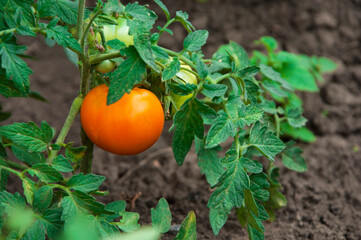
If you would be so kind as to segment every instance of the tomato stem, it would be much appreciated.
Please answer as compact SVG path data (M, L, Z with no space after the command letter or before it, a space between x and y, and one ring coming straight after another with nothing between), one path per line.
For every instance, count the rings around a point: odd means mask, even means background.
M64 141L74 121L80 110L81 105L83 101L83 98L79 96L76 98L75 98L71 106L69 113L61 130L55 143L58 144L62 144ZM51 164L53 160L59 151L60 150L51 150L47 160L47 163Z
M23 171L26 169L27 169L27 167L23 165L19 164L15 162L3 159L4 162L10 167L14 169L20 170Z
M115 51L117 52L113 52L101 54L91 55L89 58L89 64L93 64L100 63L100 62L114 58L124 57L124 55L119 52L121 51Z
M76 35L78 40L80 40L81 37L83 32L84 14L86 0L79 0L78 9L77 30L76 28Z
M83 158L80 163L80 171L85 174L91 173L92 169L93 150L94 146L93 142L90 140L83 129L84 128L81 128L81 132L82 146L85 146L86 148L85 154L84 154Z
M280 133L280 123L281 121L278 115L279 114L274 114L274 118L276 127L276 135L279 139Z

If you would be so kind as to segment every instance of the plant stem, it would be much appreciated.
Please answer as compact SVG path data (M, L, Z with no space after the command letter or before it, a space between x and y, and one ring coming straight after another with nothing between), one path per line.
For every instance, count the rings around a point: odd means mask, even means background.
M79 96L75 98L72 104L68 115L55 143L58 144L63 143L76 117L80 110L81 105L83 101L83 98ZM51 150L51 151L47 160L47 163L51 164L53 160L59 151L60 150Z
M231 73L227 73L227 74L222 75L214 79L213 80L214 83L218 83L224 79L229 78L231 75Z
M93 142L90 140L84 131L82 127L81 129L81 133L82 145L86 147L86 150L82 160L80 164L80 171L85 174L91 173L92 169L93 150L94 146Z
M81 40L80 44L83 49L84 49L85 39L92 24L95 19L102 11L99 11L94 14L93 13L89 21L89 22L84 30L83 34L82 32Z
M18 176L19 178L23 179L23 177L21 173L11 168L1 165L0 164L0 169L2 169L9 172L14 174Z
M279 117L278 114L274 114L275 123L276 127L276 135L279 139L280 133L280 122L281 122Z
M15 169L22 171L26 170L28 168L25 166L12 161L6 160L4 160L7 165L12 168Z
M83 30L84 14L86 0L79 0L78 9L77 29L76 34L78 40L80 40L83 33Z
M114 52L102 54L93 55L89 57L89 64L95 64L101 62L105 60L111 59L113 58L124 57L124 55L119 52L121 51L117 51L115 52Z

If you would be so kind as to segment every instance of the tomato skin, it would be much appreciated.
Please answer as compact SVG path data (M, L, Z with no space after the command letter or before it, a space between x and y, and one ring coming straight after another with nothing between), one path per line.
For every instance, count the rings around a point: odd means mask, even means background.
M82 105L80 114L82 126L85 132L92 142L102 149L115 154L122 155L134 155L144 151L153 145L158 139L162 133L164 122L164 117L163 108L157 97L151 92L145 89L135 88L128 95L127 93L118 101L108 106L106 105L108 90L107 86L104 84L98 86L91 90L85 98Z
M103 73L107 73L111 71L115 68L116 64L112 61L110 60L106 60L100 63L95 66L95 70L99 72L105 74Z

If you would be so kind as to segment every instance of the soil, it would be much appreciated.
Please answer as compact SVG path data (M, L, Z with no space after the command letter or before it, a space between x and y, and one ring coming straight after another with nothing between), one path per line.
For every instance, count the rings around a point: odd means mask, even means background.
M305 154L309 170L303 174L287 170L280 163L283 192L288 200L288 206L277 212L277 220L265 223L265 239L275 239L361 240L361 234L361 96L361 0L308 0L304 1L290 0L213 0L203 3L193 0L181 1L163 0L174 16L176 10L182 10L189 13L191 21L197 29L208 29L210 37L204 51L208 58L222 44L232 40L245 47L249 52L257 48L252 42L264 35L273 36L280 42L280 49L298 53L330 57L340 65L337 71L327 76L318 93L304 93L300 94L304 101L305 115L309 120L308 125L317 135L317 141L312 144L304 144ZM140 212L142 224L150 223L150 208L155 207L159 198L165 197L169 202L173 217L173 224L180 224L190 210L196 212L198 239L247 239L246 232L240 227L233 213L218 236L214 236L209 224L207 202L211 194L209 187L197 166L194 150L189 153L183 166L178 168L170 149L171 135L167 132L171 123L167 123L163 136L152 148L139 155L131 157L115 156L95 147L94 172L108 177L102 189L110 191L110 196L103 198L104 202L131 198L137 195L132 211ZM31 77L31 89L40 92L49 102L45 103L30 99L0 99L4 109L13 112L12 117L3 124L32 121L39 123L44 119L59 132L74 96L78 93L79 76L76 67L69 62L60 47L49 48L41 41L25 38L20 41L29 46L27 53L36 58L27 62L35 72ZM186 33L180 26L174 25L173 29L175 36L165 35L162 45L176 50L182 48L182 40ZM74 142L79 145L79 118L66 139ZM124 180L122 176L144 159L151 159ZM15 178L11 178L9 190L13 191L21 188ZM161 12L152 1L139 1L148 4L161 16ZM165 235L163 239L172 239L176 233L172 232ZM164 23L165 17L161 17L159 24Z

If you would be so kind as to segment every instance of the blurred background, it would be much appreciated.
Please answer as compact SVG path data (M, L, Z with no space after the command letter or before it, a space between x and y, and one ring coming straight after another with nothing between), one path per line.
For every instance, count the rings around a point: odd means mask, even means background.
M265 239L332 239L343 240L361 239L359 224L361 219L361 99L361 0L308 0L304 1L290 0L210 0L206 1L186 0L181 1L163 0L173 16L178 9L189 13L190 20L197 29L205 29L209 31L209 39L203 50L206 57L211 57L221 44L226 44L231 40L241 45L251 54L252 50L259 49L253 42L263 36L273 36L279 43L279 49L295 53L329 57L339 65L335 73L329 74L317 93L304 93L300 94L304 102L305 117L309 119L307 126L318 136L314 144L303 144L309 169L306 173L296 173L281 167L281 181L283 192L288 200L288 206L278 212L277 220L272 223L266 223L266 232ZM197 165L194 149L190 152L183 166L178 168L170 149L171 135L167 132L171 123L167 122L163 135L153 147L138 156L115 156L95 147L94 169L96 173L108 177L102 190L109 190L111 194L103 199L104 202L126 199L133 211L140 213L142 223L150 223L150 208L156 205L159 198L164 197L168 200L173 216L173 224L179 224L190 210L194 210L197 217L197 231L200 239L246 239L246 233L239 224L235 216L231 216L217 238L213 234L209 224L207 204L211 192ZM26 54L35 57L26 61L35 72L31 77L31 90L40 92L48 101L47 103L32 99L0 98L4 111L12 111L12 116L5 123L34 121L39 124L43 119L59 132L73 100L79 90L79 74L75 65L69 62L62 48L56 45L50 48L43 39L21 38L20 42L28 47ZM181 49L186 32L182 26L175 24L171 27L175 37L165 34L160 42L163 46L175 50ZM80 122L78 118L66 140L79 146ZM157 24L161 26L166 20L161 10L151 1L138 1L142 4L148 4L160 17ZM11 178L9 191L22 188L15 178ZM174 237L171 233L165 239Z

